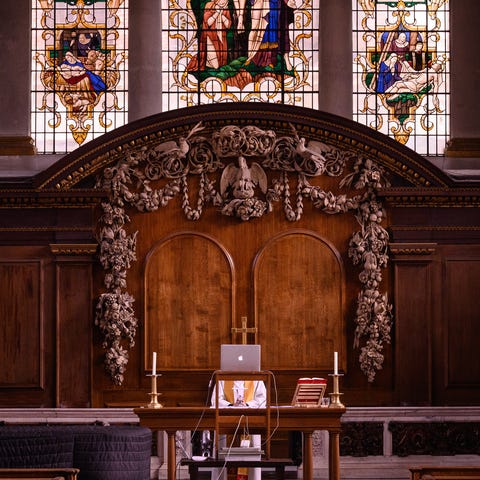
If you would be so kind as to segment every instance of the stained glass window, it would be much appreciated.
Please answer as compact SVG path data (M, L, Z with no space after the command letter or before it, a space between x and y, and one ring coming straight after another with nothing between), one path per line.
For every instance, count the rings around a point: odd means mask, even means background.
M128 0L32 0L32 133L39 153L65 153L127 122L127 64Z
M423 155L431 156L442 155L449 136L449 8L448 0L419 0L407 1L353 0L353 19L354 73L353 77L354 107L354 119L392 137Z
M318 7L313 7L314 0L165 0L163 4L163 71L169 73L163 77L162 93L163 109L167 110L208 103L245 101L271 102L316 107L318 103Z

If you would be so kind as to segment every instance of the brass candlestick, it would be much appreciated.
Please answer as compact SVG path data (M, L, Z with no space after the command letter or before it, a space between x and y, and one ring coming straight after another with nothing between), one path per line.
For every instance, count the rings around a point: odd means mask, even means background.
M163 408L162 404L158 402L158 396L162 394L157 392L157 377L161 376L161 374L150 374L146 376L150 376L152 380L151 379L152 386L151 390L152 390L149 394L151 398L151 399L150 403L146 406L149 408Z
M339 377L344 375L340 374L336 373L337 374L329 374L329 376L333 377L333 391L334 392L330 393L330 398L331 398L329 407L334 408L344 408L344 406L341 402L339 396L343 394L339 392Z

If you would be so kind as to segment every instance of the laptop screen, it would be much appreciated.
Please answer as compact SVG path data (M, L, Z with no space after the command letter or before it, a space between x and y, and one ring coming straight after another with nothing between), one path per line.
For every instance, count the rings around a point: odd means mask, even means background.
M261 355L261 345L228 344L221 344L221 370L226 371L260 371Z

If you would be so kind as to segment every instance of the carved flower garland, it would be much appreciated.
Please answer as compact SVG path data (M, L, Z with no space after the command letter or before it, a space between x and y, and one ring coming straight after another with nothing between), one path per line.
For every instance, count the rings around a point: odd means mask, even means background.
M279 137L272 130L262 130L255 126L227 126L208 135L200 134L205 129L200 122L185 137L179 137L177 141L166 141L150 147L132 147L116 165L105 169L96 186L110 192L110 202L104 204L99 230L100 260L105 272L104 284L108 292L101 295L97 304L95 321L103 333L106 369L116 385L123 383L128 357L126 346L133 347L138 322L134 315L133 298L127 292L127 273L132 261L136 260L136 233L128 235L125 227L129 220L125 210L129 206L141 211L154 211L167 205L172 198L181 195L183 212L189 220L198 221L208 204L217 208L220 213L246 221L266 215L273 210L275 203L282 202L287 221L297 221L302 217L304 200L310 200L317 209L329 214L353 212L361 228L351 238L348 253L354 264L362 267L359 277L362 287L357 299L355 340L354 348L362 348L359 359L362 370L371 383L384 362L383 345L390 342L392 310L386 294L380 293L379 286L382 280L381 270L387 266L388 233L380 224L386 215L374 192L388 185L382 169L369 159L318 141L307 141L292 127L292 135ZM359 190L359 194L351 198L341 194L336 195L310 183L309 178L321 175L341 177L347 163L353 163L353 171L341 180L340 186ZM190 198L189 180L196 177L198 181L197 197L193 206ZM222 171L219 186L207 175ZM163 188L152 188L151 183L166 178ZM270 169L272 178L269 186L265 169ZM296 180L296 191L291 193L290 182Z

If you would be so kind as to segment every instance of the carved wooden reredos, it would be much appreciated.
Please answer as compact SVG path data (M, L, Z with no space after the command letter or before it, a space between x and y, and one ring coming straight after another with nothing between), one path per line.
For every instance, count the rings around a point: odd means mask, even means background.
M427 187L444 185L446 180L425 168L422 160L400 145L350 121L306 109L262 104L234 104L191 108L152 117L122 131L68 157L61 172L42 176L42 188L71 191L96 177L95 188L107 191L108 201L103 202L98 226L99 258L104 271L103 286L97 301L95 321L102 333L106 367L114 384L122 385L129 360L129 349L135 344L139 326L143 326L143 364L148 370L152 351L157 351L164 370L217 369L219 344L241 340L230 333L244 315L257 333L249 333L249 340L262 344L262 360L268 368L305 371L330 370L334 349L344 358L353 347L361 370L371 383L384 362L384 348L390 341L393 318L388 292L389 279L383 278L388 262L388 221L378 193L389 187L393 177L399 186Z

